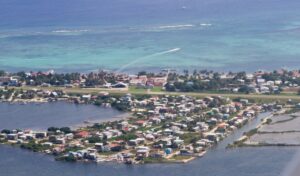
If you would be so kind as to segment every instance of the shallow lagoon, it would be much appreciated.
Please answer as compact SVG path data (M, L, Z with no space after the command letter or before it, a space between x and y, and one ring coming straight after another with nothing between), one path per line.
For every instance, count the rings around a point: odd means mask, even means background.
M55 102L51 103L43 103L41 104L31 103L23 105L19 104L0 103L0 129L18 129L16 128L25 129L37 129L44 130L52 126L60 127L67 126L75 127L79 125L84 123L84 121L94 122L101 121L109 120L113 120L113 118L121 118L119 117L125 114L111 108L105 108L92 105L86 105L82 104L78 105L72 103L60 102Z

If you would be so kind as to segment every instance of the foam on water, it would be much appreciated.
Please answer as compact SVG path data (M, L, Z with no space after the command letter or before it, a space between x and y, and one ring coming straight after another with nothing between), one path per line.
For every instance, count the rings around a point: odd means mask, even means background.
M79 33L84 32L88 32L91 31L86 29L76 30L65 30L61 29L63 30L55 30L51 32L56 33Z
M172 25L164 26L160 26L157 28L164 29L169 29L172 28L170 29L175 28L186 28L193 27L196 25L190 24L184 24L180 25Z

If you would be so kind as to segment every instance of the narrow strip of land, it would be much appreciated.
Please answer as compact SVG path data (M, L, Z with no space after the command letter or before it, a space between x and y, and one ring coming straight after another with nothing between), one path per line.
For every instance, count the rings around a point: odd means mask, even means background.
M76 88L54 87L37 87L27 86L23 86L21 87L15 87L15 89L31 90L34 89L47 90L51 91L56 90L62 90L67 93L70 94L70 93L77 94L96 94L102 91L104 91L113 94L125 94L129 93L135 95L146 95L144 94L153 95L181 95L183 94L189 96L201 97L222 96L230 98L244 98L258 100L271 100L269 101L278 100L288 100L290 99L296 101L300 101L300 96L295 95L283 94L274 95L276 94L269 95L261 94L249 94L217 93L213 93L191 92L176 92L158 91L160 90L154 91L142 89L132 89L116 88L112 89L104 88Z

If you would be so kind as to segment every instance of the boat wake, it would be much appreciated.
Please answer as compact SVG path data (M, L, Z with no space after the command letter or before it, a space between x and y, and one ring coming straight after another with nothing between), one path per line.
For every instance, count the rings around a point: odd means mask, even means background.
M154 57L163 55L172 53L177 52L181 50L181 48L174 48L172 49L160 52L155 53L153 54L138 58L127 64L118 69L116 72L121 72L125 70L127 68L137 63L146 59L148 59Z

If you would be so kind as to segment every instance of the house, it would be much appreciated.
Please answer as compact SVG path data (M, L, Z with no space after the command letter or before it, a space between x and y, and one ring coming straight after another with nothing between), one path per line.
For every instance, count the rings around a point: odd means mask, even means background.
M7 134L7 139L10 140L17 140L18 139L18 135L16 134Z
M47 137L47 133L45 132L36 132L35 134L35 138L43 138Z
M227 128L229 125L226 123L222 123L217 126L217 130L216 131L218 132L225 133Z
M82 95L82 99L86 101L89 101L91 99L91 95L89 94L87 95Z
M149 148L144 146L140 146L136 148L137 152L136 150L136 155L138 159L142 159L142 158L150 156L149 155Z
M240 103L244 104L242 105L246 105L250 102L249 101L248 99L240 99Z
M51 87L51 84L47 83L43 83L42 82L41 87Z
M175 139L173 142L173 146L175 146L177 148L183 145L184 144L184 140L179 139L179 138Z
M66 142L64 138L57 138L55 142L57 144L65 144Z
M172 148L167 148L164 150L166 155L172 154L173 152Z
M263 86L260 87L260 92L263 93L269 93L270 91L269 87Z
M142 75L134 78L131 78L130 83L130 85L138 85L138 84L142 85L146 85L148 79L146 75Z
M42 143L43 146L48 147L52 147L53 145L53 143L51 142L46 142Z
M86 138L90 135L88 131L80 131L75 134L75 138Z
M103 146L101 151L103 152L107 152L111 151L111 149L109 145L105 145Z
M181 149L180 151L180 155L189 156L193 155L193 152L187 149Z
M119 152L123 149L122 145L118 144L110 144L109 146L111 151L115 152Z
M5 133L0 133L0 139L4 139L7 138L7 134Z
M65 135L65 138L68 140L70 140L74 138L74 134L73 133L69 133Z
M99 151L102 151L104 144L102 143L95 143L95 149Z
M265 83L266 82L265 79L259 78L257 80L257 84L260 85Z
M206 133L205 136L208 140L215 142L217 142L219 139L216 133Z
M139 126L144 127L146 126L147 122L143 120L139 120L134 123Z
M4 85L8 85L10 81L10 77L5 76L1 76L3 77L0 77L0 86Z
M120 83L117 83L113 85L112 84L112 88L128 88L128 85L122 82L118 82Z
M136 146L138 143L136 139L133 139L128 141L128 145L132 146Z
M164 86L167 82L167 77L151 77L153 78L149 78L147 82L148 85L150 85L150 84L154 86L162 86L160 87Z
M156 137L152 134L146 134L145 137L147 140L153 141L155 138Z
M165 155L165 153L158 151L157 152L153 152L148 155L152 158L163 158Z
M18 77L11 77L10 79L9 86L18 86L19 80L18 82Z
M104 136L108 139L112 138L113 137L113 133L109 131L105 131L103 132L103 136Z
M166 129L163 131L164 135L172 135L173 133L174 132L170 129Z

